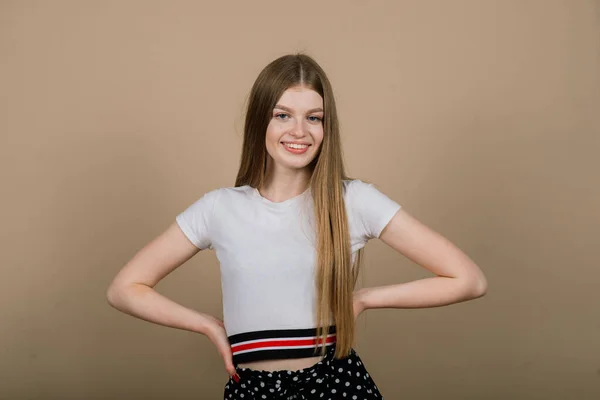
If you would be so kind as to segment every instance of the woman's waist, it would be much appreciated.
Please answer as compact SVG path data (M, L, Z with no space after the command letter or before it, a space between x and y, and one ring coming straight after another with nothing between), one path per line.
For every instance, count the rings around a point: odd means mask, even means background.
M335 326L330 326L327 333L324 343L316 328L257 330L235 334L228 337L231 347L234 364L245 364L278 360L296 360L319 357L323 346L328 347L334 344L336 339ZM291 367L305 363L304 361L289 361ZM257 363L255 367L260 367Z
M324 358L324 356L316 356L312 357L285 359L263 360L245 363L237 364L238 368L255 371L266 372L282 371L283 370L296 372L300 370L312 367Z

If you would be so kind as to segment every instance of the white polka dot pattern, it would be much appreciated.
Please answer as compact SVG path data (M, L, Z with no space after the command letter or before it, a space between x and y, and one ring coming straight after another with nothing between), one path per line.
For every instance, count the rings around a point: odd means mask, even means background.
M248 399L309 400L324 399L383 400L382 396L357 353L352 349L349 355L342 359L334 359L335 346L328 349L326 357L311 367L295 371L279 371L269 372L237 367L236 369L240 378L237 382L231 377L225 387L224 399Z

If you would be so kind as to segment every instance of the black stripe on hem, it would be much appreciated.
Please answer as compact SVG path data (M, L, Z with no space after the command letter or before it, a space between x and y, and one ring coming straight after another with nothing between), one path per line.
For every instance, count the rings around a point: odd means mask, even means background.
M228 338L231 345L252 340L283 338L310 337L316 337L317 328L311 328L309 329L291 329L269 330L246 332L229 336ZM335 334L336 332L335 326L330 326L328 334Z
M321 354L321 348L311 347L312 348L292 349L266 350L260 350L248 352L233 356L233 362L235 366L241 363L245 363L257 361L281 359L304 358L308 358L322 355ZM329 343L326 347L331 347L334 343Z

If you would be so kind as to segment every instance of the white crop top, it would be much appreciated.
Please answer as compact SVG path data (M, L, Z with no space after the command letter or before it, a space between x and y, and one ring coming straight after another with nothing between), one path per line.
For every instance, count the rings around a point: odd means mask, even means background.
M311 357L315 355L316 333L316 292L315 279L316 249L313 206L309 187L304 193L282 202L273 202L261 196L257 189L247 185L215 189L206 193L176 217L178 225L191 242L200 249L214 249L220 265L225 328L231 344L234 364L266 359ZM348 215L352 255L372 238L378 238L381 232L401 206L372 185L357 179L343 181L345 202ZM331 327L328 345L335 343L335 327Z

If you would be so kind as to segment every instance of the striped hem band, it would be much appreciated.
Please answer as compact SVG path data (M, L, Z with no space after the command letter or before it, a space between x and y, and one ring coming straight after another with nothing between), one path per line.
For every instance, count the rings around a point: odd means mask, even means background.
M320 354L319 350L322 346L322 343L317 344L320 338L317 337L317 328L307 329L269 330L242 333L229 336L233 358L233 363L236 364L264 360L298 358L304 358L316 356ZM335 327L330 327L325 345L329 347L336 342Z

